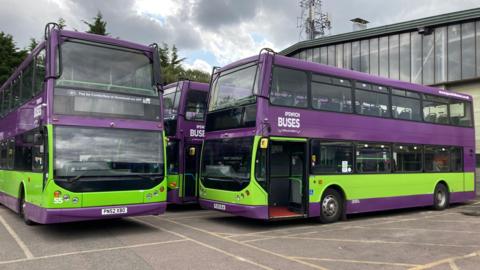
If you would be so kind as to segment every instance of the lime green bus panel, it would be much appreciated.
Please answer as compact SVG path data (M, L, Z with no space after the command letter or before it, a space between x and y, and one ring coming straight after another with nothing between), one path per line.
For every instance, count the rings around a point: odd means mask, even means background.
M426 194L432 194L435 187L438 182L442 181L446 182L450 192L454 192L473 191L473 173L460 173L433 173L385 174L375 174L333 175L320 175L310 176L309 183L310 194L309 199L310 202L319 202L323 191L329 186L336 185L343 189L347 200L402 196ZM468 186L464 182L464 174L467 180Z

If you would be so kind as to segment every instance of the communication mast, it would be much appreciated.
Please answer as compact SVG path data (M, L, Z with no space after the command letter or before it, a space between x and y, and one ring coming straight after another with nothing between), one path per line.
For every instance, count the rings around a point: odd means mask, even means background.
M326 34L326 30L331 30L331 21L329 17L328 13L322 12L322 0L300 0L301 13L301 17L297 17L297 28L300 28L300 38L304 32L306 35L306 39L312 40L320 36L324 36Z

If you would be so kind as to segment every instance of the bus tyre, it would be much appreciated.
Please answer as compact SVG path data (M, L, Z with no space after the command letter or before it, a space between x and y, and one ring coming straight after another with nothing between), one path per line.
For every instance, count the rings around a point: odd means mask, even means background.
M26 203L25 200L24 192L23 189L20 195L19 204L19 214L22 219L23 219L25 224L29 226L36 224L33 221L29 220L27 216L25 214Z
M436 185L433 196L434 196L434 201L433 208L436 210L443 210L447 208L449 204L449 193L447 188L444 184L440 183Z
M332 223L338 221L342 217L344 205L342 196L337 190L328 188L324 193L322 197L319 221L323 223Z

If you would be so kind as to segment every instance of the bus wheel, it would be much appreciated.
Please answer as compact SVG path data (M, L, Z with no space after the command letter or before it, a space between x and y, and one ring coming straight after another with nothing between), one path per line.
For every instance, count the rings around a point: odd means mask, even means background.
M26 214L25 216L25 211L26 205L25 198L24 193L25 195L23 188L22 189L19 200L19 214L22 219L23 219L25 224L30 226L35 224L34 222L27 218Z
M447 188L444 184L440 183L435 187L434 194L434 203L433 208L436 210L443 210L447 208L449 204L449 193Z
M328 188L324 193L322 197L321 204L320 215L319 220L323 223L332 223L338 221L342 217L343 211L343 199L341 195L337 190Z

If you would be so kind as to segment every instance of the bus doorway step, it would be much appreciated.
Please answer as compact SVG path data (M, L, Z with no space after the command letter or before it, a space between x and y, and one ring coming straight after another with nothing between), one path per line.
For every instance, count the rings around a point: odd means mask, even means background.
M292 217L303 216L303 215L292 211L287 208L289 207L279 206L270 206L269 209L269 217L272 218L287 218Z

